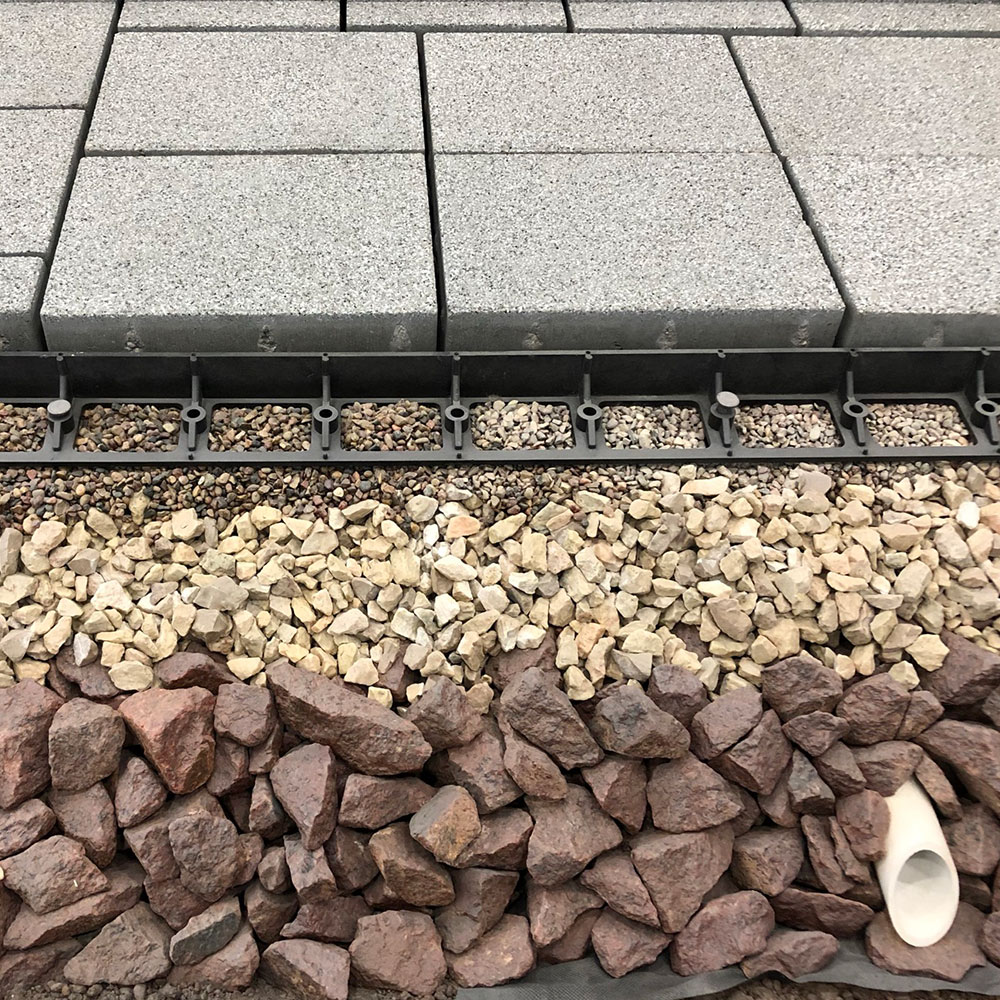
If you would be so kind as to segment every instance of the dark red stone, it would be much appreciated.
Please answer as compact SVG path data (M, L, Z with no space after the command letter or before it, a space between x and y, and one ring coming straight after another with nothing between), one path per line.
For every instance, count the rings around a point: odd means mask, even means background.
M818 711L832 712L843 693L843 682L838 674L810 655L804 653L774 663L764 668L761 673L761 692L765 702L778 713L784 722L796 716Z
M50 775L48 760L48 731L56 712L63 704L63 700L51 690L27 679L0 691L0 809L10 809L43 791L49 783Z

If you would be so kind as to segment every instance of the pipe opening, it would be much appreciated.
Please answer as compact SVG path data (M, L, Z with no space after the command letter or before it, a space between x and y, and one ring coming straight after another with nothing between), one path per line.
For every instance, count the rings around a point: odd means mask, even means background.
M946 859L933 850L921 850L910 856L899 870L893 893L892 917L895 928L904 941L915 946L927 946L936 942L947 933L954 918L953 898L955 894L954 880Z

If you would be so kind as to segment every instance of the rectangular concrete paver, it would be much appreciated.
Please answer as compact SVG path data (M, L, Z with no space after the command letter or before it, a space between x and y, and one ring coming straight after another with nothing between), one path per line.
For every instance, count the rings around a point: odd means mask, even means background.
M0 2L0 107L85 107L90 100L103 54L112 27L115 3L84 0L81 2Z
M44 262L39 257L0 257L0 351L35 351L44 349L35 309L36 299L44 270Z
M938 153L990 155L1000 153L1000 39L983 38L833 37L738 38L732 44L780 153L787 155L827 153L879 154Z
M843 336L846 346L927 346L1000 345L1000 158L965 156L848 157L844 156L795 156L788 161L819 238L839 276L852 310Z
M125 0L119 23L119 31L142 30L227 29L309 29L340 30L340 0Z
M776 156L772 154L435 155L447 310L447 349L456 350L763 347L832 345L844 307Z
M425 39L429 102L434 149L438 152L561 152L762 151L769 147L722 37L663 35L440 34Z
M77 144L84 117L83 112L69 109L0 111L0 254L47 254L50 250L55 228L71 174Z
M560 0L347 0L347 30L470 31L548 31L565 32L567 28L564 9Z
M939 35L988 36L1000 34L1000 5L989 3L937 2L881 2L877 0L819 2L815 0L794 0L792 6L805 34Z
M416 43L413 37L398 33L270 32L178 32L130 32L116 36L87 141L87 153L339 151L410 151L424 148Z
M122 350L126 345L154 350L343 350L434 349L437 311L424 160L421 154L362 155L88 157L81 163L42 306L42 325L50 350Z
M570 8L576 31L617 31L742 34L794 34L795 24L782 0L627 0L571 0Z

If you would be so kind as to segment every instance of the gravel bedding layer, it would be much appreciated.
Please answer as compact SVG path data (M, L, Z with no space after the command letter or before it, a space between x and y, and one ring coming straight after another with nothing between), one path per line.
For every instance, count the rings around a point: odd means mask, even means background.
M536 401L526 402L496 399L472 408L472 440L476 447L485 450L537 450L545 448L569 448L574 444L569 410L564 404L552 404Z
M180 412L176 406L160 407L153 405L126 403L92 405L84 411L76 440L76 448L83 452L162 452L174 450L179 442Z
M263 451L295 452L308 450L311 439L311 411L309 407L267 404L253 407L231 407L219 406L214 408L209 434L209 448L213 451L233 451L238 452Z
M46 430L46 407L17 406L0 402L0 452L36 451L43 447Z
M391 403L355 402L343 407L341 414L343 447L350 451L408 452L441 450L443 442L441 416L437 406L422 404L409 399Z
M949 403L870 403L867 425L876 443L883 446L964 446L971 443L959 411Z
M742 405L736 413L735 422L742 444L748 447L771 448L835 447L841 444L841 439L829 410L825 405L817 403L792 404L769 403L756 405Z
M605 444L609 447L619 449L686 449L703 447L705 443L704 427L696 407L671 405L653 405L613 404L604 407L604 426Z

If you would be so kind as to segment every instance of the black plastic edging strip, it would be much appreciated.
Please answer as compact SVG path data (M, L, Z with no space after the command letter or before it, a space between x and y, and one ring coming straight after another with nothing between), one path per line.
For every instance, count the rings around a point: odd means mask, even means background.
M566 26L566 33L575 33L576 31L575 23L570 5L570 0L562 0L562 4Z
M803 33L803 26L793 7L793 0L784 0L784 5L789 15L795 26L795 35L800 37Z

